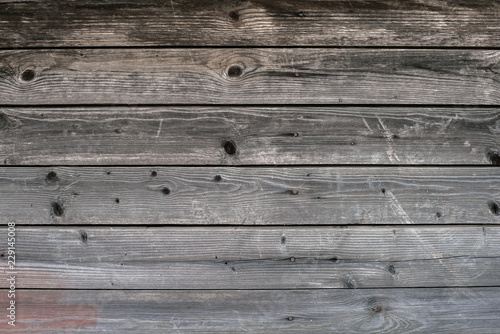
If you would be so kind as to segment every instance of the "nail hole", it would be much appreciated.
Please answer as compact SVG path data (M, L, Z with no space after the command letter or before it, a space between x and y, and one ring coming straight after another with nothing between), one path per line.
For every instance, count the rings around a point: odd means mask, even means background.
M106 171L106 174L109 175L111 174L111 171Z
M305 17L306 15L301 11L296 13L297 17Z
M165 195L171 194L170 193L170 192L169 188L166 188L166 187L162 189L162 193Z
M394 134L392 136L393 139L399 139L399 136Z
M498 152L493 152L489 154L490 160L494 166L500 166L500 156Z
M289 192L293 195L297 195L299 193L298 190L294 189Z
M291 262L295 262L297 260L293 257L292 257L288 260Z
M120 203L120 199L118 198L116 198L115 201L117 204Z
M386 193L386 189L384 188L382 188L381 191L384 195Z
M234 20L234 21L238 21L239 19L239 14L235 11L231 11L229 14L230 18Z
M236 146L234 142L232 141L226 141L223 146L225 151L228 155L234 155L236 152Z
M292 137L298 137L299 135L299 134L295 132L296 133L291 134L294 136Z
M236 65L232 65L228 70L228 76L231 77L238 77L242 75L242 71L243 72L241 67Z
M228 265L228 262L224 262L225 265Z
M32 81L35 77L35 72L33 70L29 69L23 72L21 76L23 81Z
M64 210L62 206L59 203L55 202L53 204L52 202L51 208L54 214L54 215L59 217L63 215L64 214Z
M1 255L0 253L0 257L4 257L5 255L3 252Z
M216 182L220 182L222 179L223 178L219 175L216 175L213 180Z
M436 215L436 216L438 219L442 217L442 216L441 212L437 212Z
M283 236L281 238L281 243L283 246L286 242L286 238L287 237Z
M87 243L88 237L87 232L85 231L80 231L80 238L83 243Z
M492 214L497 215L497 216L500 215L500 208L498 202L497 202L494 200L488 202L488 206Z
M46 180L52 182L57 180L57 173L53 171L51 171L47 174L46 179Z
M338 262L338 258L336 257L334 257L329 260L332 262L337 263Z
M157 177L157 171L153 170L152 172L151 170L151 176L153 177Z
M351 141L350 145L352 146L356 145L356 142L355 141Z
M294 317L290 316L286 319L289 321L293 321L294 319Z

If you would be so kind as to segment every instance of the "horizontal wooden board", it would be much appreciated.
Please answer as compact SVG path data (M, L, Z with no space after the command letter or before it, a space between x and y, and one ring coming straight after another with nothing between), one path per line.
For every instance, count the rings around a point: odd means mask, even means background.
M421 333L497 333L500 326L498 311L500 307L500 288L445 288L440 289L312 290L204 291L121 291L21 290L17 292L16 303L18 307L16 333L134 333L138 332L207 333L238 333L242 332L275 333ZM0 290L0 301L4 306L8 302L6 290ZM6 321L1 321L0 329L11 331Z
M72 225L101 224L202 224L267 225L400 224L500 224L500 175L496 167L442 167L358 167L282 167L56 167L2 167L0 171L0 210L2 214L2 224L12 221L22 224L67 224Z
M0 51L0 103L14 105L51 104L77 105L86 104L443 104L500 105L500 84L498 66L500 50L366 49L330 49L326 48L302 49L257 49L225 48L221 49L92 49L20 50Z
M367 107L293 107L132 107L0 108L0 163L7 165L145 165L149 164L190 165L197 164L214 165L327 164L466 164L470 165L499 164L498 151L500 147L500 108L435 108ZM226 155L224 147L225 141L233 141L236 147L236 155Z
M270 46L306 45L355 46L463 46L500 47L500 28L498 24L500 5L496 0L467 1L453 0L418 0L330 1L294 0L210 1L174 0L164 2L123 0L87 1L64 0L48 1L18 1L2 0L0 4L0 47L91 46L225 45Z
M273 228L253 227L141 228L137 227L99 228L86 226L81 228L33 227L18 227L16 232L17 276L16 287L21 288L113 289L259 289L437 287L500 286L500 227L357 227ZM7 243L0 247L2 267L7 265ZM2 229L0 236L7 241L7 229ZM0 287L8 288L8 280L2 280Z

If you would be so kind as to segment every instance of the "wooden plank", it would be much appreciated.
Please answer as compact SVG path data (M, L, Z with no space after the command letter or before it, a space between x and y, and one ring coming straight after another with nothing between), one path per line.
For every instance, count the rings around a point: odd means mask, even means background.
M0 99L3 104L19 105L44 104L216 104L439 104L500 105L500 82L496 67L500 59L500 50L338 49L319 48L309 49L226 49L94 49L16 50L0 51Z
M143 165L150 164L191 165L195 164L214 165L322 164L466 164L471 165L500 164L498 153L500 146L500 108L472 108L330 107L112 107L20 108L0 108L0 162L6 165L106 165ZM223 146L229 139L236 145L236 154L228 157Z
M498 333L500 322L498 315L500 304L500 288L397 289L315 290L201 291L123 291L19 290L16 303L19 307L16 333L98 333L165 332L238 333L242 332L275 333L282 331L289 333L450 333ZM7 291L1 290L0 297L2 305L7 304ZM0 329L8 330L7 321L1 321Z
M86 226L81 228L33 227L18 227L16 233L17 275L16 288L111 289L265 289L431 287L500 286L500 227L356 227L274 228L254 227L140 228L136 227L100 228ZM0 281L0 287L8 289L9 281ZM7 241L7 229L2 229L0 235ZM8 258L2 255L1 261L5 266ZM0 250L5 256L7 244Z
M227 167L50 167L2 167L0 171L0 209L4 225L11 220L19 224L60 224L77 225L100 224L201 224L266 225L401 224L499 224L500 176L496 167L485 168L388 167L321 167L279 168L249 167L245 168Z
M57 0L53 1L16 1L2 0L0 4L0 47L119 46L198 45L256 46L321 45L344 46L461 46L500 47L500 28L498 24L500 5L496 0L467 1L453 0L439 0L413 1L404 0L388 1L384 0L364 1L257 0L249 1L205 1L175 0L163 2L125 0L118 2L112 0L88 1Z

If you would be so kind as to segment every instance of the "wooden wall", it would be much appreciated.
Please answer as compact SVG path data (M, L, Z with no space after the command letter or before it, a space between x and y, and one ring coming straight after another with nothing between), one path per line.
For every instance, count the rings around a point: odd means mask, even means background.
M498 333L500 326L500 23L500 2L493 0L348 0L174 0L164 1L100 0L0 0L0 241L2 277L7 278L7 223L16 222L16 327L10 326L1 312L0 331L7 333L281 333ZM8 280L0 279L0 306L7 309Z

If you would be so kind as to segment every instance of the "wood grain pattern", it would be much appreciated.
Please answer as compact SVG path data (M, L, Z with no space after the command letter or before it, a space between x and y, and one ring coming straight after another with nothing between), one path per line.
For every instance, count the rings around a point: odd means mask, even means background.
M483 165L497 163L492 157L500 148L500 109L482 108L322 107L82 107L51 108L0 108L0 162L6 165L140 165L153 164L186 165L201 164L210 165L335 164L448 164ZM237 154L228 157L222 146L226 140L232 140L236 146Z
M67 224L71 225L104 224L189 224L276 225L393 224L499 224L500 177L496 168L444 168L410 167L378 168L326 167L274 168L255 167L249 168L221 167L69 167L62 168L3 167L0 171L0 209L4 225L9 219L19 224Z
M118 291L19 290L19 299L23 309L18 312L26 315L16 328L19 333L131 333L141 332L238 333L243 332L276 333L280 331L290 333L443 333L447 334L466 333L497 333L500 323L498 312L500 305L500 288L445 288L441 289L398 289L314 290L192 291ZM0 300L5 300L8 291L1 290ZM6 322L2 322L0 328L4 329Z
M86 226L81 228L33 227L19 227L17 231L16 250L19 255L16 284L18 288L115 289L267 289L334 288L440 287L500 286L500 227L357 227L271 228L255 227L141 228L137 227L99 228ZM6 266L7 256L0 258L1 266ZM6 280L0 283L1 288L9 288ZM6 255L6 247L0 246L0 251ZM7 240L7 230L0 233Z
M453 0L429 0L321 1L299 0L206 1L176 0L162 2L125 0L85 1L62 0L50 1L0 1L0 47L89 46L165 46L169 45L232 46L286 46L291 45L314 46L318 45L341 46L461 46L500 47L500 28L498 24L500 6L496 0L467 1Z
M66 105L95 104L437 104L500 105L500 85L498 68L500 50L443 50L343 49L242 49L230 48L225 49L84 49L0 51L0 100L2 104L21 105L62 104Z

